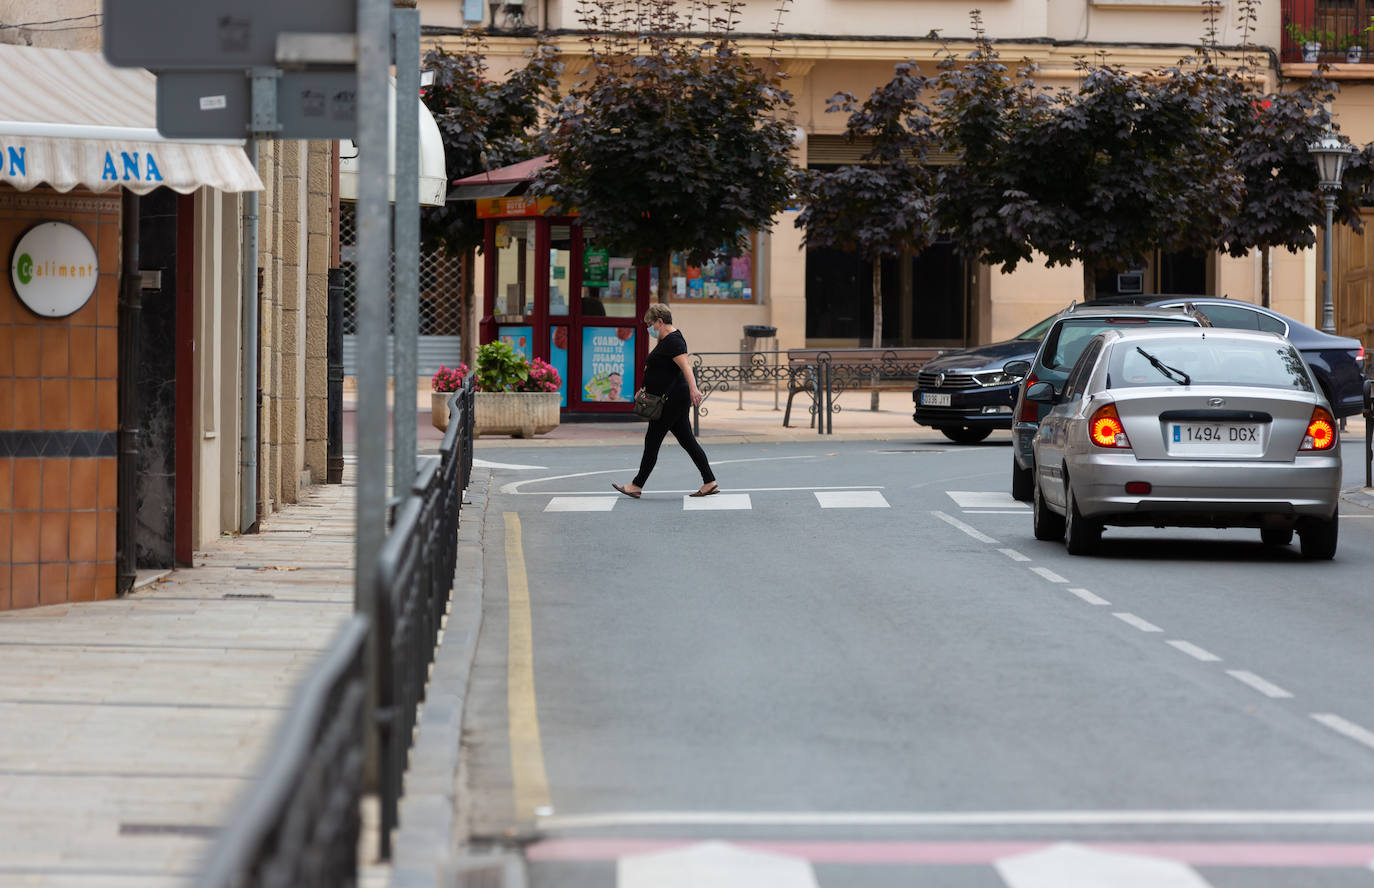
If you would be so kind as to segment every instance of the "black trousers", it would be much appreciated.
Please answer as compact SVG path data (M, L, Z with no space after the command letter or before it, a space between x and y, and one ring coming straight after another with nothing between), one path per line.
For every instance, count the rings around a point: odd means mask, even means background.
M666 435L671 432L684 450L691 458L701 475L703 484L711 483L715 478L706 455L692 433L690 418L690 404L676 404L670 401L658 420L650 422L646 431L644 448L639 471L632 482L637 488L644 486L655 466L660 447Z

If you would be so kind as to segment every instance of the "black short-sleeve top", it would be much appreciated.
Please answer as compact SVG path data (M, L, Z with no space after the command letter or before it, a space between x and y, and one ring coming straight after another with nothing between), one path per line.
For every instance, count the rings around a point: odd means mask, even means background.
M649 393L657 395L667 394L673 399L688 399L689 389L685 378L674 360L677 356L687 354L688 350L685 339L680 331L675 330L660 339L657 345L647 356L645 366L644 387Z

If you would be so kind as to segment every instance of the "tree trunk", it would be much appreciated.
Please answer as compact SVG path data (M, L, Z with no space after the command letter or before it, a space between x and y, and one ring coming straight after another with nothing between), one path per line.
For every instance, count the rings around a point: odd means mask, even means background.
M1085 261L1083 263L1083 298L1085 303L1093 301L1096 296L1096 267Z
M882 256L876 256L873 261L873 276L872 280L873 292L873 331L872 346L879 349L882 345ZM879 393L876 388L878 378L876 370L872 377L871 382L875 387L871 393L870 410L876 412L879 408Z
M659 260L658 269L658 288L656 302L667 304L672 291L672 283L670 275L671 269L671 253L667 253Z
M1261 247L1261 288L1262 298L1261 305L1266 308L1271 307L1271 261L1270 246Z

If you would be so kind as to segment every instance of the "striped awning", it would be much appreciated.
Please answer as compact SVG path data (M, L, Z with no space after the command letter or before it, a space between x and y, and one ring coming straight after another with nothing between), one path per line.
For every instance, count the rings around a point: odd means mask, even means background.
M156 79L146 69L112 67L98 53L0 45L0 182L25 191L44 184L63 193L79 186L99 192L122 187L141 195L163 186L184 194L206 186L227 192L262 191L262 183L239 141L184 141L163 139L156 130Z

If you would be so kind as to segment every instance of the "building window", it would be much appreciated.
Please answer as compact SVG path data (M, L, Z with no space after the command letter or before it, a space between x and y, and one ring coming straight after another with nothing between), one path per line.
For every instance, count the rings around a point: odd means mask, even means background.
M671 291L673 299L683 301L745 304L757 302L755 277L757 238L751 236L749 249L740 256L731 257L722 249L701 266L686 265L681 254L674 253L671 264ZM651 289L657 293L657 268L651 270Z

